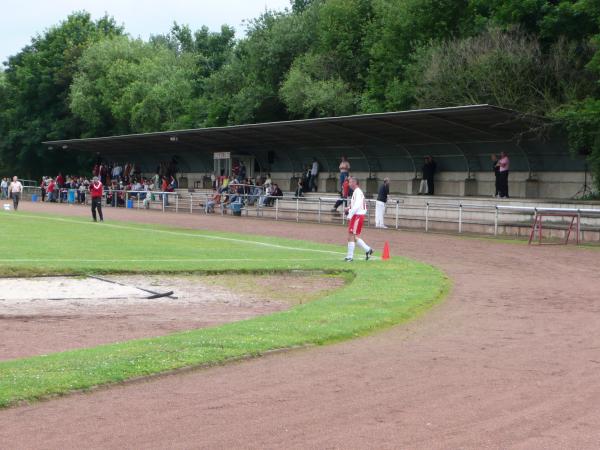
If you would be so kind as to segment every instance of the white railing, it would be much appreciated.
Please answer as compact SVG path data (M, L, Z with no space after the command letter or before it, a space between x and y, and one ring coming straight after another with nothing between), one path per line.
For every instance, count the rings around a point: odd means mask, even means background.
M208 214L212 212L224 215L230 212L240 215L262 217L278 220L337 223L346 224L346 218L343 209L350 200L337 197L324 197L267 196L262 193L237 195L239 202L214 205L214 212L206 206L215 194L211 192L180 192L108 190L104 192L103 202L105 206L123 207L137 209L151 209L164 211ZM455 224L457 233L463 233L466 225L482 225L493 228L494 237L498 235L500 227L530 227L534 216L541 213L568 214L577 214L580 224L582 219L588 219L583 224L595 229L600 229L600 209L586 208L563 208L524 206L513 206L498 204L481 205L466 202L446 203L439 201L428 201L423 204L411 204L402 198L391 198L387 201L385 218L389 223L393 219L394 229L405 228L422 229L426 232L431 231L433 223ZM77 193L75 189L71 195L68 190L61 190L60 200L77 204ZM375 199L367 199L368 205L365 226L371 226L371 218L375 210ZM34 192L39 196L40 188L26 188L29 192L29 199ZM89 193L85 193L83 204L90 204ZM340 211L333 212L332 207L336 202L340 203L338 207ZM416 226L410 226L416 222Z

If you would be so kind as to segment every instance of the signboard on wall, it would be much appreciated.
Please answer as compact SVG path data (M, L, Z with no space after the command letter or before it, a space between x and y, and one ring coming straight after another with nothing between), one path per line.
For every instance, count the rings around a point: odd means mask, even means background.
M215 152L214 154L214 158L215 160L226 159L230 159L231 155L230 152Z

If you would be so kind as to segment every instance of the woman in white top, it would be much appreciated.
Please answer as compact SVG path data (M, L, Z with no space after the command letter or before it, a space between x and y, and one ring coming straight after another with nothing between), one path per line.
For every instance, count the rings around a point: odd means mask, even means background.
M17 210L23 187L20 181L19 182L17 176L13 176L13 180L10 184L9 189L9 195L12 197L13 201L14 210Z

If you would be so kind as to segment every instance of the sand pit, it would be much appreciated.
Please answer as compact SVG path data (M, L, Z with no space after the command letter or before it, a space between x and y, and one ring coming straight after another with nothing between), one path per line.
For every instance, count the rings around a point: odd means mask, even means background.
M260 276L238 275L205 276L195 275L136 275L104 276L100 278L50 277L22 279L10 278L0 279L0 360L31 356L125 340L162 335L177 331L213 326L287 309L295 304L313 300L327 291L341 286L344 281L340 278L313 274L308 276L291 274ZM154 298L152 293L167 293L172 291L173 295ZM282 286L286 289L285 300L281 299Z

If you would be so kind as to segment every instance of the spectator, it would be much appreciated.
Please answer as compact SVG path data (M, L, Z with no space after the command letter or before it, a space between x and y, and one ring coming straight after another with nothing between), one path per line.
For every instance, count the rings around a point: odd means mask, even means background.
M425 162L422 169L423 173L423 178L426 182L427 190L426 195L434 195L434 177L436 170L436 164L431 155L425 156Z
M56 202L56 185L55 181L51 178L48 179L47 192L47 197L49 202Z
M499 173L498 174L498 186L500 198L509 198L508 183L508 179L510 162L507 153L501 151L500 158L497 163Z
M1 189L2 199L7 199L8 197L8 187L9 185L8 180L5 176L1 181L0 185Z
M491 158L494 174L494 178L495 186L494 197L499 197L499 172L498 159L496 155L497 154L493 154L492 153Z
M347 159L346 156L342 156L341 161L339 167L340 175L339 180L340 178L340 190L342 187L345 179L348 177L350 169L350 164Z
M43 176L40 185L41 197L41 201L44 202L46 197L47 180L45 176Z
M78 203L80 204L84 204L85 202L85 198L87 190L87 186L82 182L83 183L80 183L78 190Z
M346 177L342 186L342 189L340 193L340 199L336 201L331 211L335 213L338 213L337 208L343 204L345 209L347 205L347 200L352 194L353 193L350 187L348 178Z
M295 197L302 197L304 196L305 182L302 178L300 179L298 179L297 186L297 188L295 192Z
M18 210L18 207L23 187L21 183L15 175L13 179L8 188L8 191L13 201L13 206L15 211Z
M205 212L208 213L214 213L215 207L220 205L221 201L221 194L217 189L213 190L213 197L209 200L208 201L205 207Z
M313 192L317 192L318 182L319 163L318 163L317 159L313 157L313 160L312 165L310 171L310 178L308 188L309 191Z
M389 192L389 178L384 178L384 181L382 185L379 189L376 204L376 228L387 228L384 223L385 211L386 203L388 198Z
M267 200L266 206L273 206L277 197L283 197L283 193L279 187L276 183L273 183L272 188L270 195L270 196Z
M64 183L64 178L61 172L59 172L56 178L56 184L59 189L60 189L63 187Z

